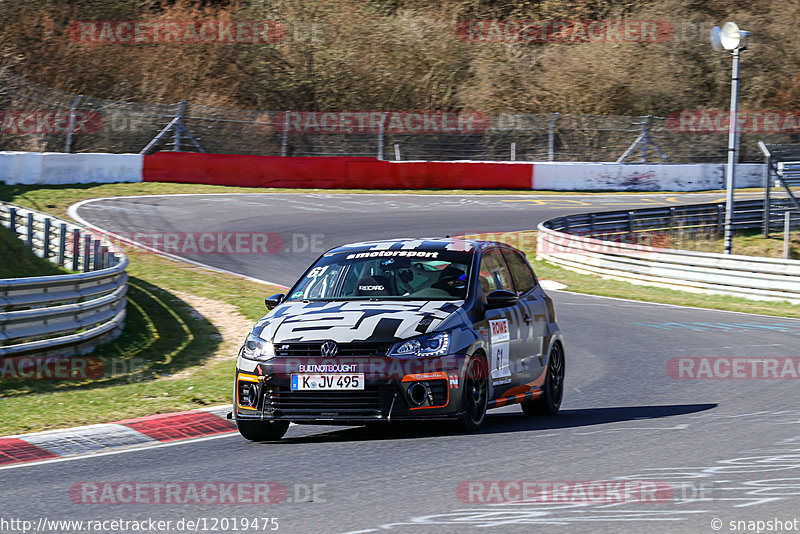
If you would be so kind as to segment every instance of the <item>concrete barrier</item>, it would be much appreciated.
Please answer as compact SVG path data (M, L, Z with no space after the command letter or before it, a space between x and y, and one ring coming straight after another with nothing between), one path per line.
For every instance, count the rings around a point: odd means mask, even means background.
M724 189L726 185L726 164L630 164L563 162L535 162L532 190L557 190L570 191L593 190L637 191L695 191L717 189ZM736 170L735 187L740 188L761 187L763 178L763 164L738 164Z
M162 152L145 157L143 176L144 181L191 183L254 187L389 189L509 189L530 190L532 181L533 163L455 161L451 162L435 162L423 161L391 162L365 157L283 157Z
M89 183L139 182L142 178L142 171L144 156L135 154L82 153L78 154L22 152L0 152L0 181L10 185L15 184L32 185L36 184L51 185Z
M568 162L380 161L370 157L287 157L167 152L144 156L133 154L81 154L0 152L0 180L8 184L50 184L132 182L144 181L190 183L254 187L385 189L494 189L582 191L700 191L725 188L725 164L629 164ZM736 188L762 187L763 164L739 164L737 168Z

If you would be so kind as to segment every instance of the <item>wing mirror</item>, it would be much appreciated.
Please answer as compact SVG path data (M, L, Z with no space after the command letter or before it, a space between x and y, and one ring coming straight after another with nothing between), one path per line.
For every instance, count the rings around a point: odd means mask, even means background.
M486 297L487 300L486 309L492 309L508 307L515 305L518 301L518 297L515 293L505 290L500 289L490 292Z
M286 294L275 294L265 299L265 305L268 310L271 310L280 304L284 298Z

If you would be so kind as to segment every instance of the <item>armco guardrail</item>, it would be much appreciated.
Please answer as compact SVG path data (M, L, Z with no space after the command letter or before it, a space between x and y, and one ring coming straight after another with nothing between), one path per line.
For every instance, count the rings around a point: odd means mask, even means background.
M568 269L641 284L661 286L688 291L731 295L764 300L786 300L800 304L800 261L679 250L657 247L662 238L681 232L698 232L721 233L724 222L724 203L574 215L552 219L538 225L537 256ZM763 204L760 200L735 202L733 225L735 229L759 228L763 220ZM780 199L772 203L773 221L782 220L781 214L789 208L788 201Z
M125 317L128 259L108 241L75 224L36 211L0 202L0 223L22 240L41 257L77 272L73 274L9 279L0 279L0 356L28 355L32 353L47 355L69 355L89 352L97 345L113 338L121 332Z

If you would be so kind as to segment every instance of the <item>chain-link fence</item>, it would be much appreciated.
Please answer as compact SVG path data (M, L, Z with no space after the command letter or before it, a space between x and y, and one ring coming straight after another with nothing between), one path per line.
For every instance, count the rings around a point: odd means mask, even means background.
M694 113L674 117L610 116L563 114L504 114L491 116L478 112L405 111L401 112L317 112L261 111L211 107L187 102L160 104L124 102L68 93L28 81L7 70L0 70L0 150L76 152L151 153L160 150L199 151L214 153L294 156L362 156L393 160L607 161L642 162L725 162L727 157L727 127L720 112ZM762 162L756 142L761 139L769 143L800 143L800 126L772 121L768 130L741 132L739 162Z

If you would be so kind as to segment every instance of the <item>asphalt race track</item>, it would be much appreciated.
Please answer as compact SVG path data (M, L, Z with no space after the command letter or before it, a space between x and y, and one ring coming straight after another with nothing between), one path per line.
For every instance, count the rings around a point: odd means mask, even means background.
M235 434L153 448L0 469L3 509L21 516L69 519L121 519L278 518L278 532L571 532L732 532L730 521L800 520L800 398L797 379L672 379L667 361L681 357L799 357L800 321L787 319L643 303L551 291L566 341L567 386L561 415L526 419L517 405L491 411L481 432L465 435L437 426L382 428L293 426L281 443L251 444ZM120 198L82 204L77 214L90 223L111 232L277 232L284 238L284 250L268 255L193 255L189 259L281 284L290 284L318 254L303 239L325 248L346 242L402 236L420 236L527 229L552 216L572 212L716 201L721 195L639 196L534 196L323 195L256 194ZM87 481L103 482L276 481L288 488L286 501L274 505L75 504L68 495L71 485ZM484 502L494 481L569 482L573 490L586 480L670 484L673 492L657 502L613 499L577 502L574 492L545 502ZM475 492L460 491L471 481Z

